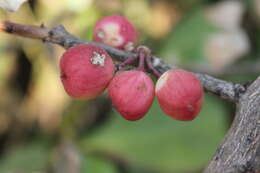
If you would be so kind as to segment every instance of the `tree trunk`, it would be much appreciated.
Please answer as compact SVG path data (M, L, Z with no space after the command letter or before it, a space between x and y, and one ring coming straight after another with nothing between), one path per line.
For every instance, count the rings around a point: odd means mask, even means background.
M260 77L253 83L253 84L249 86L246 92L241 96L237 105L237 109L235 118L232 125L227 134L221 146L217 150L213 158L210 162L208 166L204 171L204 173L260 173Z

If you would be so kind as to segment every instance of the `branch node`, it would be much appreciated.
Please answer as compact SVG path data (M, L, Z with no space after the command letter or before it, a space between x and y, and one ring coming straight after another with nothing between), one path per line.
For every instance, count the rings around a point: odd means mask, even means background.
M239 100L240 96L246 92L246 87L244 85L238 84L234 84L234 88L235 96L236 100Z

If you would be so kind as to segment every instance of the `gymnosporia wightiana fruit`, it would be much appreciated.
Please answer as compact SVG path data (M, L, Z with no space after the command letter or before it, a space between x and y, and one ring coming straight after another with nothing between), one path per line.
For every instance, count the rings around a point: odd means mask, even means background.
M154 96L154 86L153 82L148 75L144 72L137 70L132 70L126 71L116 73L116 74L110 83L108 89L108 93L111 99L113 104L118 112L127 120L133 121L141 119L148 111L151 106L153 102Z
M63 55L60 61L61 80L66 91L68 95L74 98L79 99L89 99L94 98L101 94L108 85L114 74L114 65L112 59L105 50L93 45L87 44L83 44L81 45L75 46L67 50Z
M94 30L93 41L100 42L111 46L116 48L123 49L127 50L132 48L133 44L137 42L137 32L135 28L125 17L117 15L111 15L113 16L108 16L101 19L96 23Z
M174 119L182 121L190 121L194 119L199 113L201 109L203 101L203 88L199 80L191 73L184 70L178 69L173 70L169 70L164 73L159 79L156 84L155 92L159 103L162 110L168 115Z

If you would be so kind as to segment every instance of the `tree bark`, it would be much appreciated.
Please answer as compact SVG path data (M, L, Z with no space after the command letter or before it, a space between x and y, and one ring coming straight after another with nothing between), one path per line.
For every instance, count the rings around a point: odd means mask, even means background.
M227 134L224 139L223 143L221 145L217 150L213 158L210 162L204 173L260 173L260 77L254 82L254 83L250 85L246 92L241 96L237 105L237 109L235 118L233 123Z

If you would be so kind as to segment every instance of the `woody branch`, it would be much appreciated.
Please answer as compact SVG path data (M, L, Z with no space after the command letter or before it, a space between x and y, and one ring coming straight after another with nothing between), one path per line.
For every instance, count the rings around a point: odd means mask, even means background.
M0 30L7 33L29 38L38 39L43 40L41 41L57 44L67 49L73 46L86 43L90 44L95 45L104 49L112 56L114 60L121 62L136 56L133 53L120 50L101 43L83 40L76 37L67 32L63 26L58 26L51 29L41 26L36 26L19 24L7 21L0 21ZM226 100L233 102L238 102L240 95L246 91L246 87L241 84L234 83L215 78L206 74L198 73L194 73L200 80L205 90L214 94ZM164 61L158 57L152 55L151 60L152 64L156 70L162 73L170 69L174 69L178 67L168 64Z

